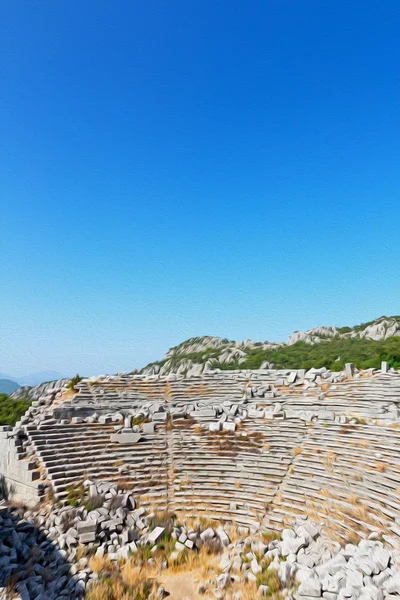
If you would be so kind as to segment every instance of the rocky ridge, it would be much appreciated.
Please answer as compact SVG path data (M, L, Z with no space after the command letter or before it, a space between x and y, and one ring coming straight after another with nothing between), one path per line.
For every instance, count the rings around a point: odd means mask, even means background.
M36 401L41 397L53 393L57 393L64 389L70 380L68 379L61 379L56 381L46 382L42 383L35 386L23 386L19 388L9 396L15 400L22 398L31 401Z
M189 339L170 349L160 361L148 365L139 371L142 375L153 375L158 374L162 376L173 373L186 376L195 376L214 369L231 367L240 368L247 360L252 351L273 350L303 342L309 345L319 344L323 341L358 339L381 341L400 336L400 317L381 317L372 322L357 326L338 328L334 326L323 326L304 331L296 331L288 339L286 343L270 342L259 342L251 340L241 341L234 341L212 336L205 336ZM270 368L274 366L273 362L264 361L259 368Z

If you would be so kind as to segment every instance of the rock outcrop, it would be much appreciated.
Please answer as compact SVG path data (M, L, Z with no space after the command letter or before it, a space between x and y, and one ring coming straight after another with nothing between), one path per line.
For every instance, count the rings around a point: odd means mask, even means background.
M359 326L338 328L334 326L323 326L304 331L296 331L288 339L287 343L246 341L236 341L210 336L191 338L169 350L159 362L152 363L143 368L139 372L145 375L160 375L164 376L173 373L189 377L220 368L246 368L248 360L256 352L265 351L273 351L286 346L292 346L298 342L303 342L310 345L318 344L324 341L362 339L377 341L383 341L393 337L400 336L400 317L382 317L374 321ZM275 365L272 352L268 360L259 362L260 368L271 368ZM340 361L340 355L336 359ZM280 365L286 367L292 365Z
M15 400L22 398L30 401L34 401L38 400L41 396L45 396L53 392L56 393L60 392L67 385L70 380L68 379L55 380L57 381L45 382L32 387L30 386L23 386L19 388L11 394L11 398Z

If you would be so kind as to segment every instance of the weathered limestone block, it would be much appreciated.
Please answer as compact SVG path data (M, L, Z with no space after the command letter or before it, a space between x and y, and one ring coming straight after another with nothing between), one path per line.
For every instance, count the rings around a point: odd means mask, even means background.
M122 434L112 434L110 437L111 442L116 442L122 444L135 444L139 442L142 437L140 433L126 433Z

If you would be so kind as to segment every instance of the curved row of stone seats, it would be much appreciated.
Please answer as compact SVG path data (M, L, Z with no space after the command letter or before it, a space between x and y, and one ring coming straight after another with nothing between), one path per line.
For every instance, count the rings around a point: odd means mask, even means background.
M216 433L207 431L196 425L188 427L184 420L173 427L170 434L172 439L174 479L173 486L173 509L194 515L201 514L209 518L219 518L236 521L241 524L252 524L259 523L287 472L293 457L293 448L300 443L306 430L304 422L295 419L279 422L272 420L262 423L244 422L238 431Z
M355 379L348 379L338 384L330 386L324 399L324 404L330 403L337 407L336 412L343 414L348 414L350 410L360 417L369 418L397 418L396 413L400 400L400 377L396 372L389 375L385 374L379 374L372 377L362 377ZM394 409L394 413L390 412Z
M294 459L292 466L284 480L274 501L272 510L265 520L264 524L278 523L285 524L298 515L313 515L314 519L319 517L325 524L326 528L343 541L354 540L354 536L365 537L374 530L383 533L388 541L398 544L400 532L400 491L399 487L400 463L399 449L400 431L392 427L382 427L374 425L340 425L315 424L309 431L302 444L301 451Z
M357 374L353 379L345 378L341 373L337 383L333 384L323 378L323 370L315 370L311 375L302 373L302 379L298 377L298 371L214 371L185 379L181 376L171 377L145 377L137 375L104 378L98 381L84 381L78 384L79 392L72 400L72 406L97 406L102 410L139 408L141 403L151 400L170 404L199 400L220 402L227 399L234 401L244 398L270 402L274 397L278 397L284 410L293 415L297 411L306 411L312 408L314 412L333 411L338 415L353 416L360 418L377 418L389 422L400 417L398 402L400 389L400 375L396 373L385 374L381 373L369 375L365 373Z
M82 381L76 386L79 390L73 401L78 402L84 400L97 402L102 400L105 396L111 400L118 401L124 397L131 400L159 399L176 400L199 397L210 398L241 398L246 387L250 388L254 386L255 390L261 386L283 384L290 371L262 371L256 370L254 371L212 371L185 379L183 376L169 376L165 377L133 375L106 377L96 380Z
M138 444L123 444L111 441L110 436L116 432L112 426L85 423L62 425L58 423L38 428L26 426L26 433L35 450L37 456L44 468L58 499L63 500L68 496L68 486L79 484L85 479L106 480L114 480L141 497L144 505L160 501L160 505L166 507L167 493L167 467L165 447L165 435L147 434Z
M217 393L217 395L234 394L238 391L242 392L241 385L237 378L230 378L212 375L210 376L205 375L200 377L192 377L189 379L180 378L172 381L168 378L158 379L150 379L146 377L133 376L129 379L126 378L122 379L103 380L96 382L90 384L91 393L98 397L105 394L115 398L120 397L124 395L128 398L154 399L158 398L169 399L175 399L201 396L208 397ZM88 385L85 381L78 385L82 390L84 385Z
M379 374L372 377L360 377L341 381L335 384L323 384L314 388L304 390L301 386L280 387L278 399L284 411L291 415L312 410L316 414L322 411L332 411L339 416L354 417L368 419L379 419L383 421L390 422L399 418L400 384L400 377L396 374L385 375Z

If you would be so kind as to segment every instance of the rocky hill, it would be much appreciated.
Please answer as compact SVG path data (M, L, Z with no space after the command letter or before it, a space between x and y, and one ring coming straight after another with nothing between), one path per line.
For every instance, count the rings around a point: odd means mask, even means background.
M173 373L189 376L198 375L207 370L226 369L295 368L325 367L336 371L343 370L345 362L352 362L359 368L378 368L382 360L387 360L392 367L400 369L400 316L383 316L373 321L351 327L322 326L306 331L296 331L291 335L286 343L248 341L234 341L217 337L207 336L191 338L170 349L162 359L148 365L139 372L146 374L158 374L165 375Z
M35 386L24 386L20 387L11 394L10 397L15 400L22 399L22 398L30 401L34 401L38 400L41 396L46 395L53 391L58 392L66 386L70 380L68 379L59 379L59 380L47 382L42 383Z

